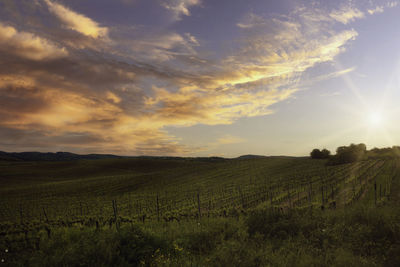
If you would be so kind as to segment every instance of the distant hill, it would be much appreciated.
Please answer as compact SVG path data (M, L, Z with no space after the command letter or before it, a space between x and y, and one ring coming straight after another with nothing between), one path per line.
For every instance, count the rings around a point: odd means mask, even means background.
M220 157L194 157L194 158L163 156L121 156L109 154L88 154L84 155L67 152L55 152L57 153L49 152L8 152L0 151L0 160L7 161L62 161L85 160L112 159L125 158L147 159L172 160L192 160L209 162L218 161L223 161L228 159Z
M237 158L242 159L247 159L260 158L264 158L267 156L257 155L247 154L249 155L242 155Z
M84 160L111 159L126 158L149 159L179 160L193 160L207 162L213 162L224 161L229 160L229 158L217 157L184 157L162 156L121 156L110 154L86 154L84 155L67 152L8 152L0 151L0 160L7 161L61 161ZM249 154L247 155L242 155L236 158L239 159L248 159L263 158L267 158L267 156L259 155L255 155ZM292 158L285 156L269 156L268 158L278 157L279 158Z
M76 160L80 160L87 159L85 160L105 159L118 158L122 158L122 156L118 156L109 154L90 154L84 155L76 154L68 152L58 152L54 153L50 152L45 153L41 152L6 152L0 151L0 160L13 161L63 161Z

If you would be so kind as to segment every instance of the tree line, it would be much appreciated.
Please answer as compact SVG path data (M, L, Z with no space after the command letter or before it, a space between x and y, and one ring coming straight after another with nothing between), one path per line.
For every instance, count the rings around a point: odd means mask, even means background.
M328 159L327 165L334 165L354 162L366 159L379 158L391 158L400 157L400 146L396 146L384 148L374 148L368 151L365 144L362 143L358 144L351 144L348 146L341 146L336 149L336 154L331 156L331 152L325 148L321 150L317 148L313 149L310 153L310 157L313 159Z

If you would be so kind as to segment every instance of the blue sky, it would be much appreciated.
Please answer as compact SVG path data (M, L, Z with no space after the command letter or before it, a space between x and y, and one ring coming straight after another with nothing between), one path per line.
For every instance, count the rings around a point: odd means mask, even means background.
M398 33L400 9L397 1L289 1L133 0L34 0L0 0L0 151L69 151L79 153L111 153L127 155L221 156L232 157L244 154L283 155L306 155L315 147L334 149L341 145L364 142L368 148L399 145L400 129L397 125L399 92L400 37Z

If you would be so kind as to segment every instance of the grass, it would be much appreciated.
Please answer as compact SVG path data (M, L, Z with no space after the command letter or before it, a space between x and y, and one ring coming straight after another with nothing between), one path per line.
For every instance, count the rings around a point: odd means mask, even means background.
M14 266L260 266L398 266L400 250L400 211L398 207L400 195L399 163L394 160L373 160L350 164L325 167L325 161L301 158L274 157L269 158L235 159L228 160L182 159L122 159L64 162L1 162L0 167L1 172L0 207L0 258L5 259L5 263ZM374 182L386 187L386 195L379 198L375 206ZM328 204L340 199L346 204L330 209ZM111 200L116 200L118 205L117 215L112 210ZM325 209L320 209L323 194ZM139 215L147 215L144 223ZM157 213L157 195L159 200Z
M400 212L394 212L389 205L382 209L376 209L356 206L344 211L315 212L312 218L295 212L277 215L268 209L258 209L240 218L221 218L203 219L198 222L171 223L167 224L154 222L143 225L123 225L119 231L106 227L99 229L87 227L55 228L49 238L45 231L37 232L37 249L35 241L25 241L11 247L7 261L14 265L35 266L202 266L346 266L350 264L357 266L396 266L399 262L398 254L399 250L398 242L400 235L398 224ZM14 252L18 252L18 257L13 258ZM5 249L2 243L1 249Z
M229 206L234 203L241 202L243 196L239 196L239 190L247 198L246 194L251 194L272 186L281 186L282 181L288 182L297 178L292 174L298 170L307 170L302 175L320 171L323 167L323 162L305 159L277 157L275 158L222 160L212 161L185 159L121 159L67 162L16 162L0 165L1 178L0 203L7 212L2 217L9 220L19 220L21 209L26 212L29 219L39 218L43 208L48 209L48 215L54 217L62 215L57 210L63 211L68 210L76 215L80 215L80 206L84 206L84 215L98 215L106 210L110 212L112 199L117 199L121 214L126 216L145 212L150 214L154 214L157 193L163 210L186 209L190 211L194 208L193 199L199 191L205 209L209 209L209 201L214 206ZM277 198L280 192L276 191ZM99 210L100 205L104 211Z

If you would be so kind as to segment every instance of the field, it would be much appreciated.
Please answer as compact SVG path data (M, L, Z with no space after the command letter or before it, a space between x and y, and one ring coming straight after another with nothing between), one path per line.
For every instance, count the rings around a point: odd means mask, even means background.
M388 239L387 235L399 235L398 209L400 160L394 159L375 159L326 167L326 161L291 157L246 157L233 159L208 158L135 158L86 160L58 162L0 161L0 248L5 265L77 265L76 259L84 265L98 266L96 259L105 265L194 266L228 266L234 263L240 266L278 266L304 265L342 265L353 264L370 266L395 265L399 262L392 254L399 251L399 239ZM345 232L359 224L361 228L353 228L357 240L348 240ZM124 241L132 251L124 255L121 245ZM389 228L382 228L384 232L370 238L371 231L378 231L387 224ZM96 256L102 249L108 251L108 259ZM287 250L291 251L290 257L285 257ZM238 258L237 253L244 253L243 258ZM83 259L78 257L80 253L87 256ZM375 220L386 220L375 225ZM74 243L84 242L77 248ZM319 240L321 233L327 237ZM105 249L107 241L111 247ZM365 248L366 241L370 246Z

